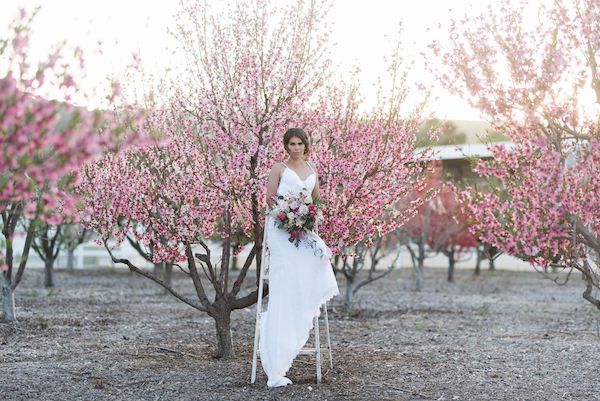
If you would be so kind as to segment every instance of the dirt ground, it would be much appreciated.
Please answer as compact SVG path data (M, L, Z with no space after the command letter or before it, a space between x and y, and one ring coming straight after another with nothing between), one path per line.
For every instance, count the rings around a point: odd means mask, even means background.
M567 286L558 286L535 272L487 272L475 279L470 271L457 271L456 284L446 284L444 270L427 269L425 290L414 293L411 270L401 270L383 280L362 288L357 294L355 312L342 313L341 297L334 298L329 315L334 353L334 369L325 368L323 382L316 386L313 361L307 356L298 356L288 375L296 383L285 388L268 389L261 369L256 384L250 384L255 308L234 312L232 320L236 357L230 361L214 360L214 325L208 317L169 296L149 280L120 269L56 272L57 289L47 290L42 288L42 271L29 270L17 292L17 324L0 324L0 400L422 400L600 400L599 312L581 298L582 281L574 275ZM175 275L176 285L191 295L193 286L183 276Z

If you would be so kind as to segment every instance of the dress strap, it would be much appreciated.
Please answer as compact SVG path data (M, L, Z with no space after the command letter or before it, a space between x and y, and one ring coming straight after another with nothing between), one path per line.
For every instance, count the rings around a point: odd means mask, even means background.
M312 171L312 172L316 174L316 172L313 168L310 162L306 161L307 164Z
M284 161L280 162L287 168L289 168L285 162Z

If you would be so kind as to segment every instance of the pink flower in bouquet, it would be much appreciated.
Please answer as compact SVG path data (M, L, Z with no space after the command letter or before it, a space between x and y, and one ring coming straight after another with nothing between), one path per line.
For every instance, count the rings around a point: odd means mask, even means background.
M286 214L283 212L282 212L278 215L277 219L282 222L284 222L286 218Z

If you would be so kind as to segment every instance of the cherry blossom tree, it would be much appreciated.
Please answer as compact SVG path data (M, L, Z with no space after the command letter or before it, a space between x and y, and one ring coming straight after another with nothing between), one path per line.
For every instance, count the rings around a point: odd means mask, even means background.
M37 255L41 258L44 263L44 287L49 288L54 286L54 264L63 245L64 238L62 232L67 224L62 224L52 225L47 223L43 223L36 219L33 220L23 219L23 226L25 233L33 229L33 234L31 246ZM35 225L35 227L29 227L29 225Z
M354 306L354 295L363 287L385 277L396 269L401 250L401 246L398 245L398 239L394 232L381 236L370 238L370 243L368 246L365 241L343 247L344 253L335 255L333 264L335 272L343 275L346 280L346 285L344 297L344 310L351 311Z
M76 247L85 241L85 239L90 237L91 233L82 228L79 223L73 223L71 215L65 215L60 223L56 224L51 224L36 218L32 219L28 219L23 216L21 220L22 229L25 232L33 231L31 247L44 263L44 286L47 288L54 286L54 267L60 253L65 250L68 252L67 259L67 269L73 269L74 256L73 252Z
M489 181L488 191L468 191L464 194L468 210L475 221L473 229L482 239L503 251L545 268L549 266L579 271L586 283L583 297L600 309L600 300L592 291L600 289L599 261L600 249L600 182L596 178L600 172L600 77L598 69L600 46L600 0L553 1L546 5L537 6L505 0L484 14L453 21L449 29L451 45L444 50L437 42L431 46L446 67L437 71L441 83L454 93L460 95L486 115L495 130L509 136L516 146L510 151L499 145L493 147L494 160L478 163L477 171ZM526 15L535 15L535 24L528 24Z
M285 158L282 135L289 126L304 126L313 137L315 154L311 158L320 171L323 197L329 222L319 229L337 252L360 241L370 242L394 228L400 220L416 206L411 205L401 211L388 207L412 185L418 185L420 167L415 162L413 134L418 130L419 115L402 118L391 101L363 117L356 114L359 96L343 88L325 85L329 78L327 3L299 1L282 8L269 1L255 0L250 3L239 3L226 13L216 16L200 1L182 3L176 34L187 61L185 71L172 80L158 81L151 94L141 100L148 112L139 129L140 133L156 141L155 145L132 149L88 166L80 191L86 194L82 212L86 226L100 233L104 243L116 262L164 287L177 298L214 319L217 337L217 357L232 358L231 312L253 305L257 299L256 285L243 286L251 265L260 267L267 175L274 163ZM129 235L148 250L153 245L153 263L168 261L192 280L195 296L188 296L159 277L126 260L114 257L111 247ZM237 276L231 274L233 259L239 252L242 235L251 240L248 253ZM218 258L214 255L209 239L217 237L221 240ZM352 125L345 127L341 116L332 115L337 111L346 113ZM344 241L332 241L339 228Z
M460 199L456 193L456 189L452 183L444 182L442 175L442 166L440 162L430 162L430 168L426 177L425 186L418 191L411 192L407 198L408 201L423 198L426 192L432 192L430 199L419 206L415 215L402 226L402 230L409 237L411 242L417 245L417 251L408 245L416 275L416 288L418 292L423 286L423 272L424 260L428 257L441 253L448 257L449 262L448 275L448 281L453 281L454 267L459 257L469 257L472 249L477 245L476 237L468 231L469 224L468 217L463 210Z
M14 253L14 241L17 224L22 216L51 224L58 224L64 217L75 210L76 199L69 190L78 180L77 171L80 165L89 160L102 149L110 147L122 127L105 112L92 112L68 103L72 95L78 92L75 75L83 70L84 62L82 51L74 48L74 55L70 56L65 45L58 45L43 61L32 60L28 52L31 33L30 25L35 13L29 15L23 9L11 24L5 37L0 39L0 53L2 60L0 67L0 193L0 209L3 252L0 250L0 265L2 272L3 317L5 321L15 321L14 292L22 278L33 239L33 225L27 230L19 264L15 266ZM48 100L51 94L58 100Z
M461 258L469 258L473 250L477 245L477 237L469 231L470 224L469 217L466 213L459 197L452 184L443 184L438 194L432 201L427 204L427 208L431 210L430 215L432 215L431 223L431 232L427 239L428 246L432 251L442 253L448 258L448 269L447 280L452 283L454 279L455 262L461 262Z
M73 270L75 267L74 253L76 248L83 243L93 239L94 233L86 229L79 223L69 224L63 226L62 230L63 232L64 246L67 252L67 262L66 266L67 270Z
M479 276L481 272L481 263L485 258L488 262L490 271L495 271L495 260L503 253L494 246L488 243L483 242L483 244L480 239L476 248L477 256L476 264L475 269L474 275Z
M264 218L262 214L266 191L267 175L274 162L284 159L282 134L290 126L299 125L305 108L321 89L329 73L327 3L299 1L282 8L269 1L255 0L249 3L237 3L224 14L214 14L203 1L183 2L174 31L186 60L184 71L171 80L157 82L153 91L140 100L148 109L148 114L139 127L139 132L156 141L153 145L135 149L88 166L80 191L86 195L82 211L84 224L100 234L110 252L113 240L122 241L128 234L148 250L152 246L153 263L171 262L192 280L195 290L194 297L182 293L159 277L136 266L129 260L112 257L115 261L161 285L177 298L214 318L217 335L217 357L228 358L233 356L230 322L232 312L255 304L258 290L241 290L251 265L260 266ZM232 259L240 249L231 240L240 233L253 239L253 244L237 276L230 276ZM213 256L208 239L215 236L221 237L220 259Z
M424 185L423 166L420 162L420 156L415 153L415 140L421 121L418 115L408 118L398 115L389 116L386 109L379 109L361 115L358 111L359 104L356 91L352 89L346 94L333 88L327 93L326 102L320 103L321 117L317 125L323 129L313 131L315 144L312 149L319 155L315 159L322 180L321 193L326 205L324 216L325 220L320 229L320 233L336 254L342 252L344 247L364 241L371 243L373 239L393 231L417 210L424 198L416 198L400 210L394 206L413 189Z
M374 272L381 249L381 241L385 236L394 232L417 211L418 207L432 195L432 191L424 190L426 167L420 160L430 154L428 150L420 154L415 152L417 135L424 122L422 110L423 103L411 110L406 110L406 97L410 87L408 78L409 68L403 64L398 44L389 61L390 87L389 93L380 90L378 102L371 111L361 112L361 99L356 78L353 85L339 84L326 91L313 115L318 115L317 124L313 129L315 158L321 181L321 195L325 202L324 224L320 228L320 234L331 247L334 254L350 254L350 258L342 256L335 259L334 270L346 279L346 292L345 305L348 310L352 304L352 296L363 286L387 275L394 268L395 262L378 274ZM379 245L371 251L369 274L364 280L359 281L359 272L365 267L367 250L375 243ZM410 193L422 191L422 196L403 202Z
M425 259L434 255L428 246L434 231L434 207L432 207L435 197L433 197L419 205L414 215L401 226L400 230L407 238L407 242L405 245L411 256L415 277L416 291L421 291L424 281L424 274L423 272ZM428 193L433 196L438 193L443 184L441 177L441 164L438 162L430 162L428 172L423 186L411 190L402 203L413 202L420 199L424 199ZM413 244L416 245L416 252L413 248Z

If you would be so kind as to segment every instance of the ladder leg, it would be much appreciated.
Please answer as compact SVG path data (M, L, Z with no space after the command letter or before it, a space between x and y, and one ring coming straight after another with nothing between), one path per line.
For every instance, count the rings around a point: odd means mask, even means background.
M257 364L257 358L259 342L260 331L261 319L262 299L263 287L263 281L262 276L259 281L259 289L257 299L256 320L255 325L254 344L252 366L251 379L251 383L254 383L256 380Z
M316 357L317 380L317 384L321 382L321 354L319 334L319 318L318 316L314 318L315 341ZM318 226L315 226L315 231L318 235ZM327 336L329 339L329 335L327 332ZM330 354L331 356L331 350L329 350Z
M333 369L333 365L332 352L330 337L329 325L327 307L327 303L325 303L324 306L324 311L325 329L327 345L328 353L329 351L329 356L330 368Z
M317 315L314 319L314 328L315 344L316 364L316 368L317 384L321 383L321 350L320 346L319 327L319 318Z
M263 239L261 256L261 264L259 274L259 285L257 299L256 318L255 327L254 344L251 377L251 383L255 383L257 370L257 359L258 353L260 332L262 308L262 304L264 281L265 264L267 263L266 257L267 237L267 231L268 217L265 220L265 225L263 233Z

